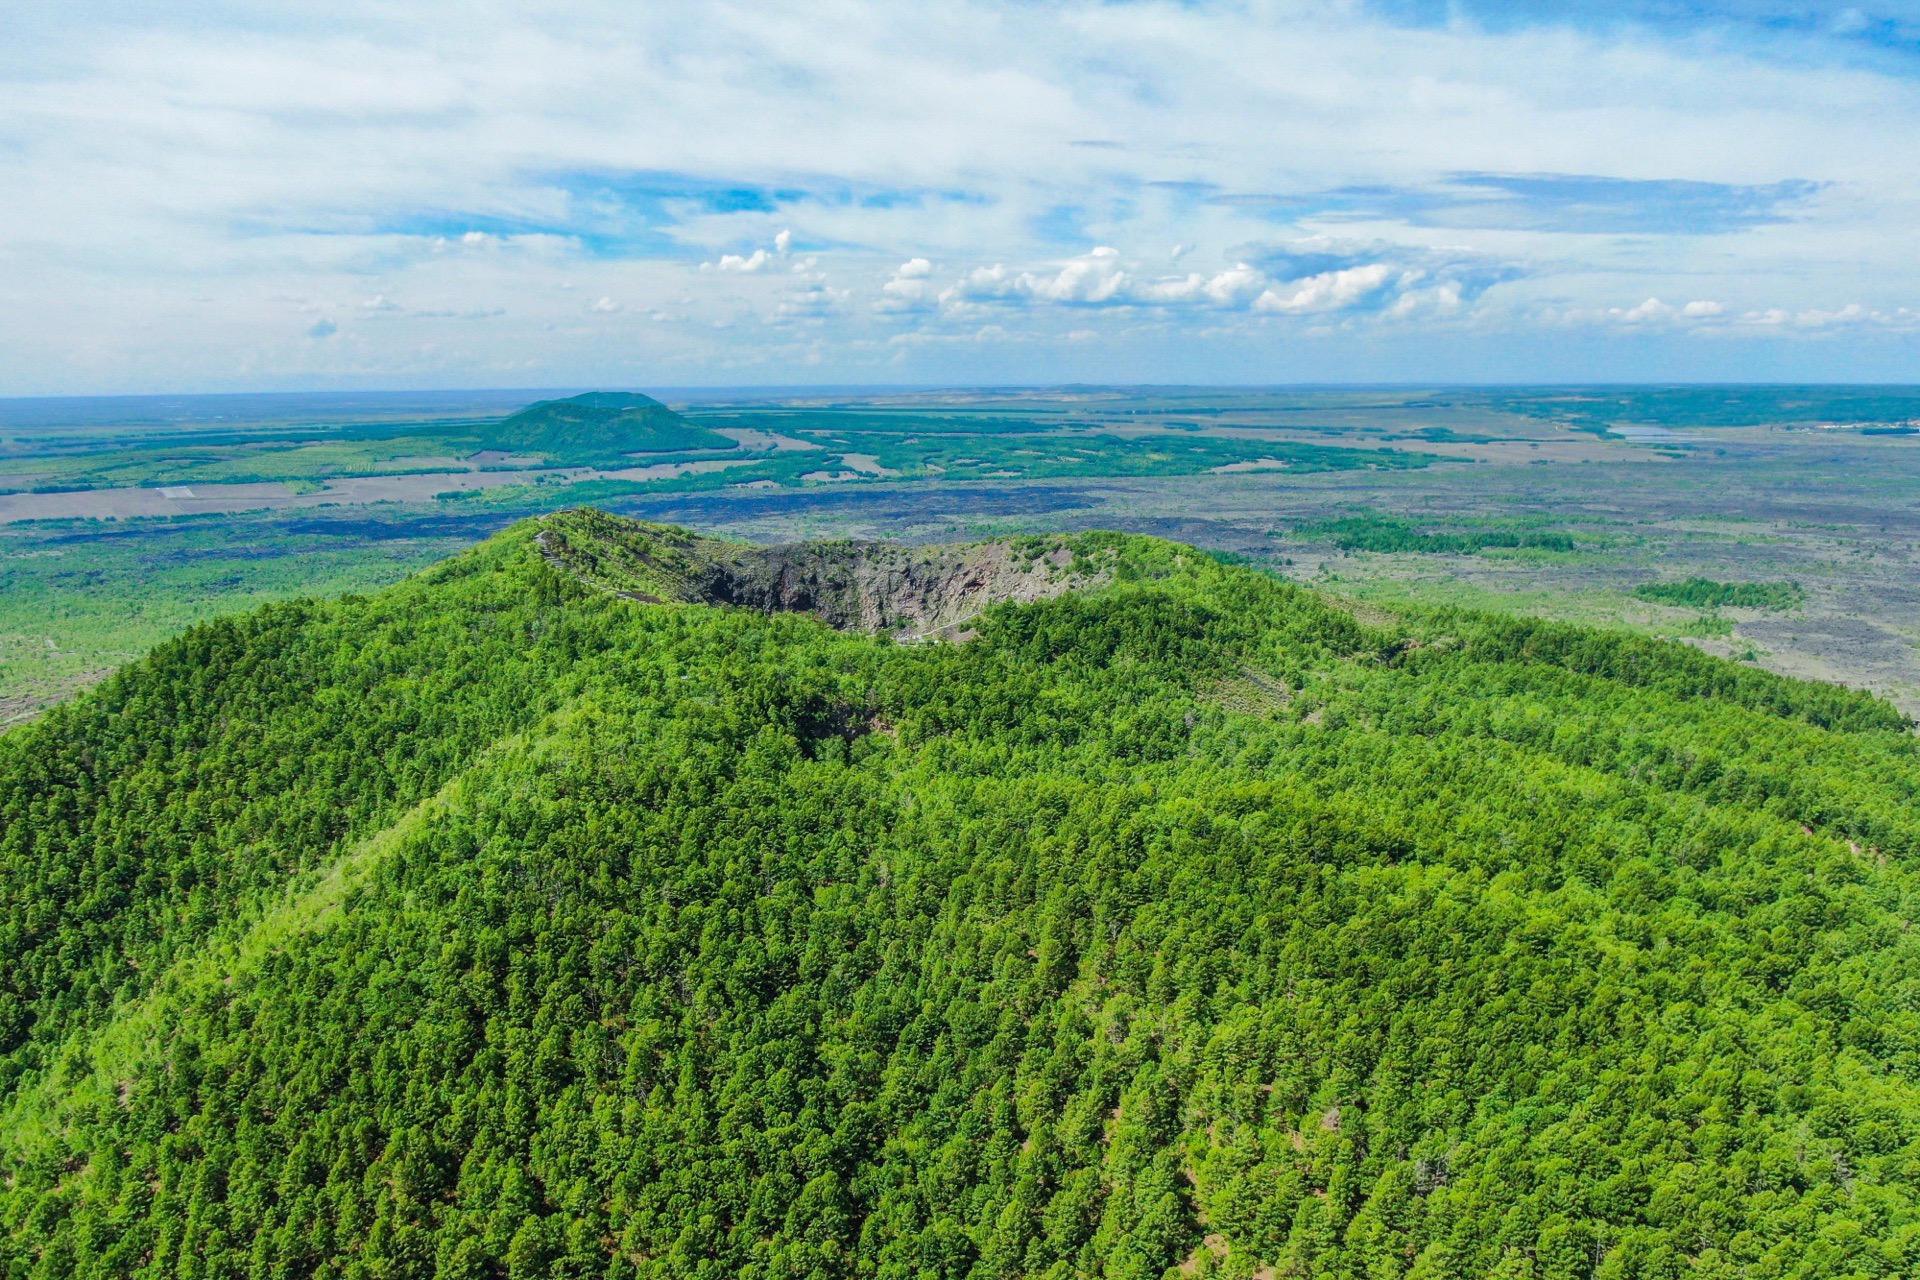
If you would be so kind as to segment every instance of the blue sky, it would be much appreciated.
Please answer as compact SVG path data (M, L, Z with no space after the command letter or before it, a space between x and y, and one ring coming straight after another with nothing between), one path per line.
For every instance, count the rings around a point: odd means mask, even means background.
M1920 5L1656 0L1362 0L1072 4L821 0L785 5L236 3L34 5L0 55L0 395L365 387L739 384L1840 379L1920 381Z

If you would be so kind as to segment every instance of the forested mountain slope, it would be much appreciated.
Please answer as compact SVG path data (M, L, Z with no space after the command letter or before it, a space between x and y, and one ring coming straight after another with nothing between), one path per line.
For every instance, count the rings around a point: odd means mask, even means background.
M1866 695L1790 681L1637 638L1457 613L1370 628L1312 593L1159 541L1100 534L925 554L842 547L768 556L585 512L528 523L378 596L279 606L197 629L0 744L0 1276L1014 1277L1018 1276L1665 1277L1902 1276L1920 1264L1919 756L1902 718ZM834 606L890 580L926 585L935 564L967 643L895 643L899 614ZM762 575L764 609L708 604L729 563Z
M637 454L711 449L724 450L736 448L736 441L694 425L650 397L629 393L600 392L535 403L501 421L465 429L466 439L477 447L538 455L555 464L619 465Z

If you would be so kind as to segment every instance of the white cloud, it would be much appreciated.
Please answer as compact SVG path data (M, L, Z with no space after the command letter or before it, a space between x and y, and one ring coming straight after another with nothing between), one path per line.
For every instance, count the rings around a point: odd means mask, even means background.
M1192 273L1184 277L1168 277L1142 283L1133 292L1140 301L1165 304L1207 302L1223 306L1241 305L1258 297L1269 285L1265 273L1245 263L1238 263L1233 267L1210 276Z
M1121 266L1118 250L1108 246L1098 246L1089 253L1038 271L1012 271L1002 264L976 268L940 295L940 301L952 305L984 300L1007 301L1011 300L1094 305L1128 301L1132 276Z
M913 258L897 267L890 279L883 284L875 309L883 312L916 310L930 307L936 302L936 291L929 277L932 269L930 261L925 258Z
M1379 291L1391 275L1391 269L1383 262L1322 273L1288 284L1278 289L1267 288L1253 301L1254 310L1294 314L1341 310L1363 301Z
M578 346L582 302L562 282L587 275L620 297L671 300L656 340L689 379L783 358L754 328L830 281L856 281L852 304L822 310L831 378L856 378L897 331L1061 311L1055 324L1114 334L1146 310L1188 377L1230 376L1292 316L1379 315L1402 341L1471 321L1491 365L1547 311L1611 334L1682 325L1802 336L1830 362L1853 357L1818 333L1903 328L1900 309L1920 288L1909 239L1920 210L1920 172L1884 161L1920 124L1920 82L1893 61L1842 60L1819 33L1670 39L1646 24L1579 30L1560 24L1398 26L1347 0L1027 5L951 0L904 8L873 0L653 7L589 0L559 9L290 0L280 6L132 6L104 24L85 5L10 29L0 85L0 393L226 387L242 368L255 384L394 376L496 385L503 369L623 369L633 350ZM1445 226L1421 195L1460 173L1569 174L1758 187L1794 179L1823 184L1785 221L1715 237L1577 234L1520 219ZM424 323L511 310L420 366L398 348L303 342L261 297L286 290L371 318L378 297L433 298L435 312L394 309ZM1271 260L1243 245L1363 237L1369 249ZM1702 295L1736 302L1671 304L1668 316L1630 300ZM1061 255L1061 230L1119 251ZM1248 118L1286 120L1285 140L1242 127ZM746 290L711 273L778 275ZM943 265L916 277L891 268L914 259ZM1753 357L1754 373L1784 372L1772 355ZM1124 149L1069 144L1124 137ZM1456 264L1512 264L1506 275Z
M619 302L608 296L602 296L588 306L589 311L601 314L610 314L620 312L623 308Z
M1627 328L1645 328L1711 325L1726 317L1727 309L1723 303L1710 300L1694 300L1678 306L1669 304L1657 297L1650 297L1630 307L1615 306L1595 309L1570 308L1551 317L1568 324L1620 326Z
M1675 310L1657 298L1650 297L1641 303L1625 310L1615 309L1608 314L1626 324L1638 324L1669 320L1674 316Z
M1084 257L1068 262L1050 279L1021 275L1019 285L1022 290L1047 301L1097 304L1115 300L1131 284L1131 277L1119 264L1118 250L1101 245Z
M1798 312L1791 317L1794 326L1801 329L1826 329L1830 328L1871 327L1906 330L1914 328L1920 320L1920 314L1911 308L1901 307L1889 310L1870 308L1856 302L1833 309L1810 308Z
M764 249L757 249L749 256L728 254L721 257L717 265L719 270L728 272L753 273L767 269L774 262L774 257Z
M1814 328L1863 324L1870 322L1883 322L1885 317L1876 312L1871 312L1856 302L1834 310L1811 309L1802 311L1793 318L1796 324L1803 327Z
M1735 317L1727 305L1715 300L1695 300L1679 306L1670 305L1655 297L1630 307L1613 307L1595 310L1570 309L1548 317L1570 324L1596 324L1638 328L1697 329L1726 335L1741 331L1782 333L1867 328L1904 332L1920 328L1920 312L1904 307L1877 309L1855 302L1832 308L1813 307L1794 310L1778 306L1746 309Z
M1128 269L1116 248L1103 247L1045 270L1012 270L1001 264L972 270L938 296L952 309L983 303L1044 303L1099 307L1210 308L1293 315L1344 310L1372 302L1394 277L1394 269L1384 263L1371 263L1290 279L1276 279L1260 268L1243 261L1217 273L1143 279ZM1416 272L1404 278L1410 283L1419 278ZM1451 296L1458 303L1457 286Z
M1426 288L1414 287L1418 280L1408 279L1391 306L1383 313L1397 321L1428 314L1440 317L1450 316L1461 310L1464 301L1461 283L1449 280Z
M716 269L723 272L750 274L773 270L790 255L792 240L791 230L783 229L773 236L773 249L757 248L749 255L722 254L717 262L702 262L702 270ZM810 259L794 269L799 270L810 269L814 260Z

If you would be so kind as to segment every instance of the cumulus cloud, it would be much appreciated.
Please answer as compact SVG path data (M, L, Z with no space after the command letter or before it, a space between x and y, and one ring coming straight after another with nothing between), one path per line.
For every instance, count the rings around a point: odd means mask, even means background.
M588 305L587 309L592 312L602 314L610 314L619 312L623 309L621 303L608 296L602 296L592 303Z
M1854 302L1835 308L1806 308L1793 313L1779 307L1745 313L1741 318L1742 324L1766 327L1790 327L1801 330L1817 330L1868 327L1910 329L1920 322L1920 313L1911 308L1877 309Z
M881 295L875 305L876 311L895 312L928 309L937 301L937 292L930 278L932 266L928 258L916 257L900 265L881 287Z
M723 272L750 274L773 270L790 257L793 238L791 229L783 229L774 235L772 251L762 247L754 249L751 254L722 254L717 262L702 262L702 270L716 269ZM795 270L806 270L812 263L811 259L797 266Z
M337 332L338 326L332 319L323 317L309 326L306 331L309 336L318 339L330 337Z
M1012 282L1014 291L1047 301L1065 303L1100 304L1121 299L1133 279L1120 265L1118 250L1102 245L1085 256L1066 263L1050 278L1023 273Z
M1547 318L1566 324L1615 326L1629 329L1713 325L1723 321L1727 314L1726 305L1715 300L1694 300L1678 305L1670 304L1654 295L1632 305L1585 309L1573 308L1547 312Z
M1256 297L1253 305L1256 310L1293 314L1339 310L1354 306L1375 294L1385 285L1392 273L1390 267L1382 262L1322 273L1275 289L1269 288Z
M753 273L765 270L774 262L774 256L764 249L757 249L749 256L729 254L723 255L718 261L717 266L720 271L743 273Z
M1133 277L1121 266L1118 250L1102 245L1083 255L1038 271L1010 269L1003 264L975 268L939 295L942 302L951 306L978 301L1033 301L1062 304L1095 305L1129 302Z
M1221 306L1232 306L1251 301L1267 288L1268 281L1265 273L1244 262L1210 276L1192 272L1183 277L1163 277L1141 283L1134 292L1142 302L1170 305L1184 303L1210 302Z
M1626 330L1693 330L1731 336L1740 332L1785 334L1863 328L1905 331L1920 327L1920 311L1905 307L1875 308L1855 302L1829 308L1815 307L1795 310L1780 306L1751 308L1736 313L1727 304L1716 300L1699 299L1673 305L1655 296L1629 306L1549 310L1543 313L1548 320L1570 325L1608 326Z
M1618 308L1612 309L1608 314L1613 318L1627 324L1638 324L1671 320L1676 313L1674 308L1664 303L1658 298L1650 297L1641 303L1623 310Z
M1044 269L1013 270L1002 264L972 269L938 294L936 301L955 312L982 305L1047 304L1097 308L1211 309L1277 315L1302 315L1395 307L1402 317L1423 306L1442 311L1457 308L1470 287L1476 295L1504 274L1451 259L1452 272L1408 265L1419 256L1376 245L1349 249L1339 265L1325 252L1304 256L1277 250L1267 256L1277 271L1244 259L1216 272L1149 276L1128 265L1116 248L1104 246ZM923 268L910 282L897 275L884 289L926 304L930 293ZM1303 262L1323 268L1304 273L1286 270Z

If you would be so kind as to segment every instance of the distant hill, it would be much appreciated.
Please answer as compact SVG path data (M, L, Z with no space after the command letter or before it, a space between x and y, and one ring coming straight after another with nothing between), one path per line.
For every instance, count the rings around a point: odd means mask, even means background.
M754 548L582 509L531 520L381 593L285 602L196 628L0 742L0 1280L142 1277L454 1280L1766 1280L1915 1276L1920 1251L1920 748L1901 714L1864 693L1781 677L1642 636L1455 611L1369 625L1342 602L1167 541L1097 532L933 548L849 541Z
M643 394L620 392L592 392L568 398L537 402L493 425L480 427L470 434L479 448L542 456L554 464L611 465L626 462L632 455L738 448L734 440L691 424L661 403Z

